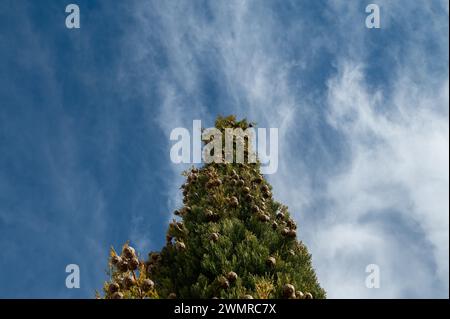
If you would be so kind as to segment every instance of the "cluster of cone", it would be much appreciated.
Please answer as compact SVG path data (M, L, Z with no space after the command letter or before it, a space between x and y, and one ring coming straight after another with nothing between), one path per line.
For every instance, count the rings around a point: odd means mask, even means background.
M294 286L291 284L285 284L283 287L283 295L285 298L292 299L313 299L313 298L312 294L308 292L306 293L304 293L298 290L296 291Z
M223 185L231 185L233 195L228 197L227 200L230 209L240 209L244 205L249 207L251 212L255 215L260 222L267 223L272 222L272 228L279 231L283 237L296 239L296 224L292 219L287 217L283 211L278 211L274 218L266 209L266 202L271 199L272 194L268 185L264 183L263 177L255 170L252 171L256 176L249 181L245 176L242 177L232 168L230 176L224 177L224 181L221 180L216 170L212 165L201 170L193 168L187 177L187 182L182 186L185 204L192 204L188 194L196 195L195 188L198 183L205 184L207 189L213 190ZM185 235L183 223L174 221L170 223L167 238L167 244L172 246L172 241L175 237L175 247L179 250L183 250L187 248L181 238ZM285 284L283 287L283 297L290 299L313 299L312 294L308 292L304 293L298 290L291 284ZM238 276L233 270L227 274L217 278L218 286L223 289L228 289L236 280ZM214 212L208 208L205 211L205 217L208 222L216 222L221 218L221 214ZM184 217L192 211L191 207L187 205L181 209L174 212L174 215ZM269 257L266 261L267 268L274 268L276 264L276 257ZM217 242L220 237L220 233L216 232L212 232L208 238L213 242ZM253 299L253 295L248 294L241 296L244 299ZM295 255L295 251L291 248L290 253ZM256 198L253 194L262 194Z
M111 281L104 286L105 298L110 299L120 299L133 297L148 298L156 296L155 285L151 279L147 278L145 269L147 268L149 263L140 261L137 256L134 248L126 244L123 247L121 255L118 255L112 248L111 250L109 264L111 268Z

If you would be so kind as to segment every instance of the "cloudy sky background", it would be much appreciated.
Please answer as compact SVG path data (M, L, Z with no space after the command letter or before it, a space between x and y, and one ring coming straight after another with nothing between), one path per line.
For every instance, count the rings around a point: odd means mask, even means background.
M299 236L310 249L318 276L330 298L449 298L449 104L448 0L400 1L372 0L381 7L381 29L365 28L365 7L371 1L236 1L75 1L81 8L81 30L67 30L65 23L67 1L3 0L0 9L0 297L22 297L91 298L105 279L108 249L129 240L144 254L164 245L164 233L172 211L181 204L182 165L171 164L169 132L177 126L190 128L194 119L201 119L205 127L212 126L215 116L233 114L257 122L260 127L278 127L280 132L279 171L267 177L274 187L274 197L288 206L299 225ZM65 288L65 267L72 262L81 267L81 289ZM368 290L365 285L367 264L380 265L381 288Z

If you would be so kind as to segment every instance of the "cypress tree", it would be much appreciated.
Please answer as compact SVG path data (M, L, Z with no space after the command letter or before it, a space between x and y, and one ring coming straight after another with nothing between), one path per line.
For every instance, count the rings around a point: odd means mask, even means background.
M149 252L147 260L140 260L132 247L126 243L119 254L112 247L109 260L110 272L110 280L104 284L104 298L262 298L278 298L301 299L325 298L326 294L319 284L311 263L311 256L303 243L297 240L297 225L290 215L287 207L275 201L272 196L272 187L260 173L260 162L254 163L209 163L200 168L193 168L183 173L186 177L186 182L181 186L183 193L183 206L174 212L175 217L168 227L165 245L160 252ZM227 128L240 128L244 130L254 125L245 120L237 121L234 116L220 117L216 120L215 127L223 132ZM244 153L248 155L248 143L246 139ZM233 152L236 153L236 145L233 141Z

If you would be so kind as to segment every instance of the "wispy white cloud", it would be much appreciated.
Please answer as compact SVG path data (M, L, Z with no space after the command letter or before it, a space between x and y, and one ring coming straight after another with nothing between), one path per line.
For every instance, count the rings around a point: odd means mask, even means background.
M407 297L448 296L448 51L448 2L382 2L382 29L375 32L398 32L409 37L396 43L392 40L389 49L392 68L380 86L368 79L371 74L366 67L371 64L373 41L364 25L364 5L342 1L329 1L321 13L324 25L316 24L306 16L287 17L277 16L274 4L251 1L214 1L200 8L190 2L166 2L162 4L139 4L135 11L141 18L137 29L157 31L167 58L166 65L155 71L153 58L141 66L150 72L143 82L157 81L161 102L158 108L157 122L167 136L173 127L190 125L194 116L210 122L217 113L235 113L256 121L262 126L271 126L280 128L280 165L278 173L269 177L277 199L288 205L300 224L300 236L310 248L320 280L330 297ZM329 54L329 74L325 88L306 86L306 82L315 75L310 67L324 50ZM219 105L205 105L205 68L220 87ZM377 262L381 268L381 289L365 288L365 265ZM135 56L146 57L153 56L154 45L143 32L134 38L140 44ZM179 174L183 168L171 166L172 176L167 186L167 194L175 194L182 180ZM333 132L336 143L345 156L338 156L332 142L320 135L323 129ZM308 158L306 148L320 150L321 157L314 162ZM434 51L439 65L447 65L447 70L435 70L429 57ZM301 3L287 2L287 7L302 13ZM300 143L304 129L310 132L307 143ZM182 200L180 196L167 204L172 209ZM150 14L158 18L157 27L147 19ZM437 46L433 52L426 45L429 38ZM437 15L431 24L416 23ZM446 16L446 23L439 14L441 8Z
M449 192L448 169L448 117L444 115L448 104L447 81L443 81L440 88L433 88L435 99L427 95L429 88L423 85L415 85L401 77L396 84L395 94L389 99L383 98L380 92L369 92L361 66L342 65L339 74L329 82L329 120L338 130L344 133L350 146L351 158L347 168L331 179L327 191L337 216L335 220L327 223L317 235L321 246L327 245L328 233L333 233L344 225L350 224L357 229L364 228L368 234L373 234L372 241L368 241L366 256L371 254L372 262L382 264L381 272L390 273L390 278L383 291L392 296L409 286L408 294L418 297L433 296L433 289L439 289L440 297L448 287L448 232L448 196ZM421 236L432 245L427 258L433 264L432 268L418 260L420 253L410 256L414 249L410 246L403 247L392 241L397 239L393 233L387 234L380 227L380 221L387 217L386 211L398 214L403 221L412 224L412 230L418 233L410 236L411 245L417 245ZM352 251L356 241L358 245L366 240L356 235L336 237L333 245L335 249L319 255L320 260L331 258L341 251ZM392 272L398 262L402 263L406 271L413 277L416 287L399 281L401 269ZM341 286L340 280L338 275L328 283L333 287ZM437 281L442 283L442 287L431 287L429 283ZM373 292L368 290L361 296L374 296ZM349 261L341 259L339 270ZM390 112L380 112L381 106ZM322 272L327 277L327 269ZM399 233L405 229L399 228Z

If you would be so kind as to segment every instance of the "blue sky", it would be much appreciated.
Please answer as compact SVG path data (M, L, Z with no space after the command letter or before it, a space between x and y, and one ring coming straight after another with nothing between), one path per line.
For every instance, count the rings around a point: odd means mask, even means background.
M170 163L170 130L179 126L190 128L195 118L210 126L217 115L235 114L257 122L260 127L278 127L280 132L279 172L269 176L276 199L287 205L299 224L299 236L311 250L320 282L332 298L449 298L449 222L448 1L293 1L74 1L81 9L81 29L65 28L65 7L70 1L2 0L0 10L0 297L65 298L92 297L104 280L109 245L119 246L128 239L143 253L161 248L171 212L181 204L181 173L187 166ZM365 6L372 2L381 7L381 29L365 28ZM66 264L79 264L81 272L81 289L65 288ZM367 289L365 266L373 263L380 266L381 288Z

